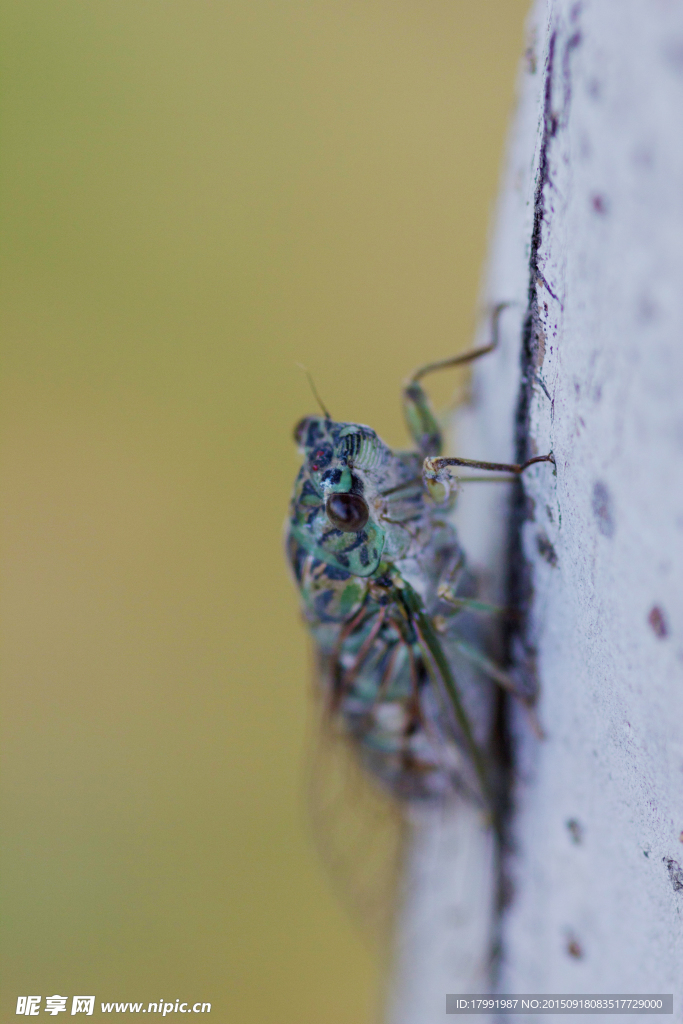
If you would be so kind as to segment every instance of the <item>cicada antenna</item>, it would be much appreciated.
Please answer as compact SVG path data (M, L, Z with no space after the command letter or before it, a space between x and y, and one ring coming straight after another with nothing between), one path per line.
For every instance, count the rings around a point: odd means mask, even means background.
M295 364L303 371L307 378L313 394L327 420L333 420L328 410L321 399L317 390L311 374L307 367L300 363Z

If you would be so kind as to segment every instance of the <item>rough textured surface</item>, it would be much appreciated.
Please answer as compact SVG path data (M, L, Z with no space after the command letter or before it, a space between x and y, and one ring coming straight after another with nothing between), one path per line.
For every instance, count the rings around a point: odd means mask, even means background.
M509 851L505 863L509 901L500 925L501 952L494 983L505 992L674 992L674 1019L681 1018L683 939L683 161L683 4L670 0L544 0L535 5L485 291L486 303L508 300L499 351L476 370L473 406L459 419L458 450L465 456L498 459L555 451L557 472L536 466L516 492L501 486L469 488L460 506L460 532L474 562L488 569L491 593L504 591L526 612L508 643L514 661L539 683L539 715L548 736L535 741L518 709L511 711L515 769ZM446 949L451 938L436 916L429 942ZM410 1021L435 1021L426 997ZM507 582L502 573L507 545L513 559ZM429 991L438 979L427 971L423 983ZM513 511L510 533L505 526L510 498Z
M530 604L520 652L536 660L546 741L537 744L516 715L515 849L507 864L513 899L504 917L500 989L520 991L666 991L681 995L683 897L677 882L683 824L683 408L683 132L683 9L679 3L571 2L537 4L519 115L489 281L491 298L508 297L514 265L526 264L528 293L522 339L523 383L517 409L517 456L553 449L558 463L555 477L537 470L526 480L520 552L527 565L515 573ZM482 371L478 417L486 420L510 385L502 359Z

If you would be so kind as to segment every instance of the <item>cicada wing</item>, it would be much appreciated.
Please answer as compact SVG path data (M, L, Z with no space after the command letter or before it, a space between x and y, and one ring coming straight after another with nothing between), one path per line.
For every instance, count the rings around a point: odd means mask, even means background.
M400 896L400 883L409 827L408 821L398 801L380 787L362 767L356 751L337 720L331 714L323 696L317 696L312 715L314 722L308 765L308 807L314 842L335 890L352 915L376 942L384 945L389 941Z

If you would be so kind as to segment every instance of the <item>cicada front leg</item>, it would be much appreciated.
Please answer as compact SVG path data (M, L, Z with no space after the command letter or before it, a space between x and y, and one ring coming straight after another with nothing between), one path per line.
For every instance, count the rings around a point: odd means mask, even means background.
M543 462L549 462L555 465L555 455L551 452L546 455L533 457L522 464L496 463L478 460L474 460L457 457L428 457L424 459L423 468L423 481L426 489L434 501L438 504L448 501L452 494L456 493L461 478L453 477L449 467L458 466L478 469L490 472L512 474L511 479L519 475L532 465ZM471 480L480 478L467 478Z

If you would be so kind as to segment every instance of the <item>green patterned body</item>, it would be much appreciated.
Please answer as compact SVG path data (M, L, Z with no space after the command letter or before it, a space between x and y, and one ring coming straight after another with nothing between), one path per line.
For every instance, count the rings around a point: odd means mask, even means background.
M422 483L423 452L392 452L369 427L311 416L300 423L296 435L304 460L292 497L287 532L288 557L299 589L305 616L317 647L323 700L333 722L353 740L364 763L393 794L406 799L440 798L459 789L479 800L486 800L486 770L479 752L489 724L490 691L479 675L463 664L438 632L453 610L437 593L444 582L452 593L466 585L463 554L448 515L451 508L434 504ZM360 509L367 518L359 529L339 528L329 515L339 497L354 514Z

